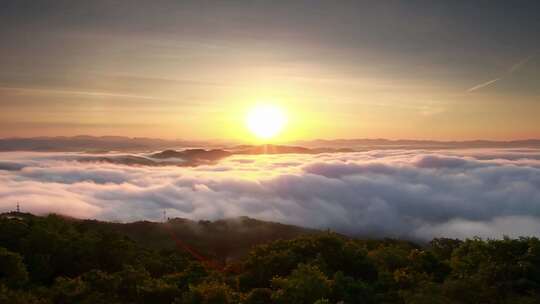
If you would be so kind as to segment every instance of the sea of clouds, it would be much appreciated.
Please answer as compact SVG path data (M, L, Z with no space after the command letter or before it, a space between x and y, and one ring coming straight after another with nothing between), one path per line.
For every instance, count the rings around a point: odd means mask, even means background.
M77 160L94 156L80 153L56 153L10 152L0 153L0 211L12 211L19 201L23 211L42 214L54 212L81 218L92 218L117 221L160 220L164 209L168 216L210 220L245 215L256 218L316 228L329 229L353 235L375 237L404 237L413 239L428 240L434 237L488 237L540 235L540 149L463 149L434 151L422 150L380 150L364 152L308 155L294 154L285 155L231 156L214 165L191 167L162 166L154 167L119 165L95 162L81 162Z

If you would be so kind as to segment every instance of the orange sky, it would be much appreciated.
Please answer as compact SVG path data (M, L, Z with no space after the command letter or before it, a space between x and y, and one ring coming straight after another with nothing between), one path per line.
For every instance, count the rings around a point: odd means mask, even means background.
M340 3L294 1L279 6L270 2L210 4L198 1L136 7L120 2L116 5L99 1L84 6L74 2L46 9L26 4L11 4L0 12L0 40L8 43L0 51L0 136L113 135L195 139L255 140L245 127L245 114L257 103L270 103L281 107L288 115L288 126L274 141L322 138L400 138L454 140L477 139L519 139L540 137L540 62L539 21L528 7L511 8L503 2L471 8L462 4L433 4L421 7L408 3L346 2ZM497 30L495 20L505 19L505 30Z

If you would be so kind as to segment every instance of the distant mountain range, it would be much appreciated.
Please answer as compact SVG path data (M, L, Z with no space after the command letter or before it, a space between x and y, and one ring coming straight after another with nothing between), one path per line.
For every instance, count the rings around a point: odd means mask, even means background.
M289 154L310 154L327 153L350 152L353 150L345 149L337 149L325 148L311 149L302 147L275 145L267 145L251 146L246 145L242 146L236 146L227 150L223 149L209 149L211 150L202 149L165 150L161 152L146 154L113 154L87 155L76 159L82 162L102 162L129 165L158 166L172 165L177 166L195 166L215 163L224 158L233 155Z
M208 141L172 140L139 137L105 136L101 137L83 135L71 137L44 137L22 138L6 138L0 139L0 151L36 151L51 152L55 151L72 152L107 152L111 151L130 152L147 152L159 150L195 148L219 148L237 154L268 154L291 153L314 153L360 151L375 149L440 149L463 148L516 148L521 147L540 148L540 139L533 139L509 141L491 141L487 140L455 141L411 140L365 139L348 139L297 141L293 142L288 145L264 145L258 146L242 145L236 146L232 143Z
M197 141L173 140L169 140L139 137L134 138L118 136L103 136L99 137L93 136L82 135L71 137L43 137L21 138L6 138L0 139L0 151L32 151L53 152L57 151L68 152L93 152L126 151L135 152L194 147L208 147L213 145L209 142Z
M229 149L233 154L257 155L262 154L312 154L329 153L333 153L354 152L354 150L347 148L331 148L327 147L309 148L299 146L277 145L268 144L264 145L242 145L233 147Z
M346 148L358 151L377 149L444 149L467 148L540 148L540 139L531 139L507 141L476 140L460 141L447 141L425 140L410 140L404 139L400 140L380 139L339 139L331 140L317 139L319 140L301 141L295 141L294 144L311 148L328 147L337 148Z

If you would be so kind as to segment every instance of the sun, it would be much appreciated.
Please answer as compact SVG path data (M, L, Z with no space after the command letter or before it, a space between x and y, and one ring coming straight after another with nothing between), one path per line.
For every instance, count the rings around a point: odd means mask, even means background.
M273 105L257 105L248 112L246 118L246 126L256 137L267 140L274 137L280 133L286 125L287 117L282 109Z

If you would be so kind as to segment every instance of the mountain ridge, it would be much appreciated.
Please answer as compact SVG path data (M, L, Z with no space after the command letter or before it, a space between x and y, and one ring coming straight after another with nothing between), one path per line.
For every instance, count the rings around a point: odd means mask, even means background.
M251 248L255 246L277 240L286 240L305 235L319 233L319 230L276 222L260 220L246 216L242 216L212 220L192 220L185 218L169 218L164 222L141 220L123 223L89 219L81 219L63 215L53 214L75 224L82 229L117 233L125 236L144 246L158 250L168 250L175 249L175 242L168 233L172 231L176 237L206 256L225 262L229 260L235 260L246 255ZM0 213L0 219L5 218L18 219L23 221L46 217L29 213L13 212Z
M211 140L199 140L165 139L142 137L105 136L77 135L79 136L31 137L20 137L0 138L0 151L78 152L113 151L129 151L136 152L186 148L215 148L240 147L239 143ZM306 148L331 148L335 149L346 148L356 150L388 148L486 148L540 147L540 139L536 138L517 140L485 140L481 139L460 141L456 140L443 141L439 140L432 140L365 138L353 138L351 139L331 139L297 140L282 144L289 146L300 146Z

